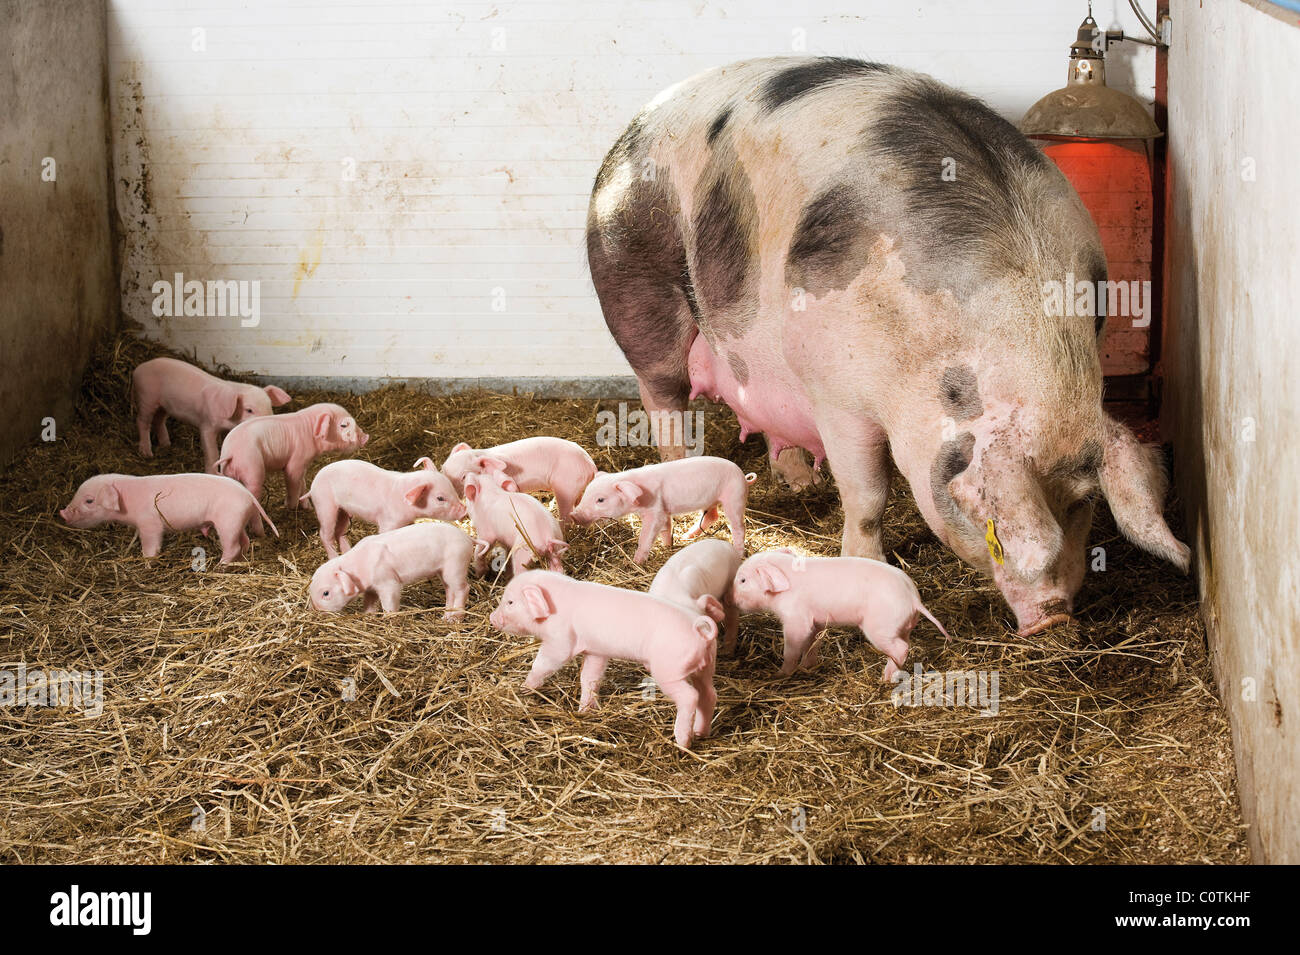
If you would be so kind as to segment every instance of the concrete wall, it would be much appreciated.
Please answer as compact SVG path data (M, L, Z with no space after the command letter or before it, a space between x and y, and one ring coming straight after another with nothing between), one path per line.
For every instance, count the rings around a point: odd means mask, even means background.
M65 421L95 340L115 328L120 307L110 227L111 187L107 116L106 15L103 0L0 0L0 291L0 465L19 448L39 438L45 416Z
M1300 152L1296 107L1300 100L1300 33L1294 14L1240 0L1173 0L1174 35L1169 57L1169 143L1168 308L1165 326L1165 424L1175 443L1177 484L1187 507L1216 674L1231 718L1242 799L1255 861L1300 863L1300 541L1300 276L1300 184L1295 159Z
M805 52L862 56L923 70L980 95L1015 122L1037 98L1065 83L1068 47L1087 6L1080 0L940 0L906 5L893 0L719 0L454 0L433 4L218 0L180 7L151 0L110 0L110 48L117 196L126 230L122 308L152 336L200 359L277 378L573 379L630 372L606 331L588 275L582 238L587 198L601 157L638 109L664 87L706 68L749 57ZM161 319L153 314L154 283L181 273L186 281L258 281L261 323L249 328L228 314ZM1152 49L1123 43L1112 50L1108 72L1112 84L1150 100L1155 82ZM1125 0L1099 0L1093 9L1102 26L1141 31Z

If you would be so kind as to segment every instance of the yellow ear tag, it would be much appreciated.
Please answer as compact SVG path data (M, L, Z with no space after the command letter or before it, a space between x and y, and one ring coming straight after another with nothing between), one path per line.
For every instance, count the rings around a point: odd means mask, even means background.
M1000 565L1004 565L1004 552L1001 544L997 537L996 533L994 520L990 518L986 523L986 533L985 538L990 555L994 562Z

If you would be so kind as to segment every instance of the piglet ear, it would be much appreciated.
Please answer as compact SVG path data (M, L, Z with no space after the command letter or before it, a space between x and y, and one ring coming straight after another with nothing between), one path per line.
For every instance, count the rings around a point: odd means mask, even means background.
M104 487L99 496L101 504L108 510L120 512L124 510L119 490L116 484L109 483Z
M340 592L346 597L350 599L360 593L362 589L360 582L353 574L344 569L340 568L335 572Z
M332 414L328 411L323 411L317 417L313 427L313 433L316 439L322 441L328 438L333 422Z
M432 470L436 470L434 463L429 457L425 456L418 459L413 465L413 469L418 470L422 469L427 471Z
M291 402L292 398L287 392L275 385L267 385L263 389L271 400L273 407L279 407Z
M511 479L504 476L500 476L498 483L503 490L512 493L517 493L519 490L518 485Z
M790 587L790 581L784 572L779 568L771 564L755 566L755 572L765 592L775 594L787 591Z
M526 586L523 590L522 596L529 612L535 620L545 620L555 612L549 596L540 586Z
M479 469L488 472L495 472L504 473L508 467L507 462L498 457L490 455L483 455L478 458L476 464Z
M616 491L628 499L631 503L636 504L640 502L643 490L639 485L632 481L626 480L622 480L615 483L614 487Z
M429 484L422 484L413 487L407 490L404 496L406 501L413 506L417 508L425 507L430 489Z
M697 606L700 612L705 615L720 623L725 619L725 611L721 603L717 598L710 594L705 594L697 599Z
M469 444L462 442L457 444L452 448L450 453L453 454L463 451L472 450Z
M463 483L463 487L465 499L470 502L474 501L478 495L479 491L477 478L473 475L467 475Z

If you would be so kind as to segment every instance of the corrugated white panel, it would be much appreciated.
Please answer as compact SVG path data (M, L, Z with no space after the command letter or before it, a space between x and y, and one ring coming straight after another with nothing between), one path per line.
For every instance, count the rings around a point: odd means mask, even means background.
M208 361L272 376L569 378L629 373L602 320L586 268L583 240L586 198L603 153L641 105L664 87L710 66L744 58L803 51L868 57L923 70L985 98L1014 121L1039 96L1063 83L1067 47L1087 7L1077 0L994 0L988 3L813 0L606 2L394 3L201 0L110 0L110 57L118 207L125 235L123 306L150 334ZM238 317L155 318L153 284L180 273L187 279L260 282L260 325L243 328ZM1148 49L1131 47L1112 53L1111 82L1150 99L1153 68ZM1095 4L1101 25L1138 30L1125 2Z

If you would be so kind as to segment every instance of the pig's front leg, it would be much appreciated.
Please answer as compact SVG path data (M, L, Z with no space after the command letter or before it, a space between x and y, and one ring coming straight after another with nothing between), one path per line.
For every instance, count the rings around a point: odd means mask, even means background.
M675 724L675 741L680 748L689 749L693 741L697 713L700 703L699 692L689 678L659 684L664 693L678 706Z
M640 512L641 526L638 544L633 560L638 564L644 564L651 552L656 538L666 536L666 545L671 549L671 518L664 510L648 510Z
M150 559L160 556L164 534L164 529L160 521L145 519L136 527L140 538L143 556Z
M546 680L565 665L572 658L559 655L549 655L547 646L544 644L535 659L524 685L529 690L537 690L544 684Z
M216 463L219 458L219 450L218 433L215 428L205 427L200 430L200 436L206 472L212 474L216 474Z
M881 533L884 512L889 493L891 476L888 439L883 429L871 422L854 417L846 423L837 415L828 426L819 425L827 450L828 457L842 501L844 516L841 555L884 560Z
M151 432L153 425L153 409L140 406L137 416L137 424L139 440L138 445L139 454L145 458L151 458L153 454L151 442Z
M803 659L816 634L816 629L811 619L800 617L783 619L784 649L783 664L779 672L781 676L789 676L793 674Z
M588 712L596 708L598 693L608 662L608 658L591 653L587 653L584 658L581 671L581 699L579 712Z
M291 460L286 467L284 473L286 485L286 510L292 512L299 507L308 508L308 502L299 500L303 494L303 488L306 464Z
M693 540L699 538L702 534L706 532L717 522L719 516L718 507L719 506L715 505L702 512L696 522L685 536L685 540Z
M731 654L735 651L738 635L739 608L733 601L725 601L724 606L724 635L723 649L725 654Z
M401 582L395 578L378 580L373 585L374 591L378 596L382 608L385 613L394 613L400 610L402 589Z
M363 603L363 612L369 614L378 613L379 597L374 591L368 591L364 592Z

